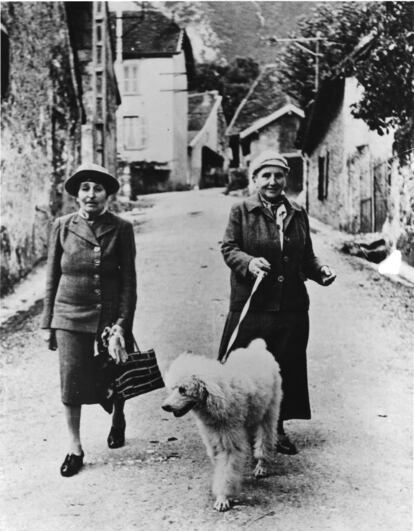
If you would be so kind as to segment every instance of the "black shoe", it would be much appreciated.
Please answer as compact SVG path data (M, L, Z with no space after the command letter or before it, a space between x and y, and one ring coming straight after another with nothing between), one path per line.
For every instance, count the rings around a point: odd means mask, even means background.
M278 440L276 448L278 453L280 453L290 455L294 455L298 453L298 451L295 445L290 441L288 437L285 433L281 434L279 432L278 436Z
M84 452L82 451L81 455L71 454L67 454L63 463L60 468L60 472L62 476L66 477L70 477L78 473L83 466L83 462Z
M111 449L115 449L124 446L125 442L125 433L126 423L124 422L123 426L120 427L116 427L112 426L109 434L107 439L108 447Z

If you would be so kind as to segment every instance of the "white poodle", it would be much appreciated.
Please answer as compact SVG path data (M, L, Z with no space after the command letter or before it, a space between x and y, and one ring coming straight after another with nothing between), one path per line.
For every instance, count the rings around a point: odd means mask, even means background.
M276 443L277 425L282 394L279 367L262 339L255 339L248 347L233 351L224 365L218 361L191 354L181 354L171 365L164 379L167 387L171 392L162 405L163 409L179 417L191 410L195 417L202 438L214 467L213 492L216 498L214 508L219 511L224 511L230 508L230 498L238 492L243 475L244 464L252 446L253 455L257 462L254 472L256 478L265 476L268 472L266 464Z

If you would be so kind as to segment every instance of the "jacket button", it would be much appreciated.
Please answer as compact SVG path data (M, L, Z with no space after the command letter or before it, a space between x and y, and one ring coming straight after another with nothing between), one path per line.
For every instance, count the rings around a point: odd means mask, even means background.
M96 307L97 309L101 309L102 305L101 304L97 304Z
M277 278L278 282L282 282L284 281L284 277L283 275L279 275Z
M95 260L94 262L95 266L99 266L100 264L100 260Z
M289 260L290 259L286 256L285 257L284 255L283 260L286 264Z
M100 247L99 246L95 246L94 248L94 252L97 253L101 252L100 251Z
M100 295L101 294L101 290L99 289L95 289L94 292L95 290L95 294Z
M100 278L99 274L95 274L94 276L94 280L99 280Z

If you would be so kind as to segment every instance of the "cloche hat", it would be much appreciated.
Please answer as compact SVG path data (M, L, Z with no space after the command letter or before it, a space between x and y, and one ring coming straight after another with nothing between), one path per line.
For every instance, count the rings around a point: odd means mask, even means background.
M104 187L108 195L112 195L118 191L120 186L118 180L110 174L106 168L94 163L85 163L80 166L77 169L64 183L65 190L71 195L76 197L78 193L81 182L90 179L99 183Z
M267 166L275 166L280 167L284 169L289 173L290 169L286 159L274 150L266 150L261 153L250 163L249 171L252 178L261 168Z

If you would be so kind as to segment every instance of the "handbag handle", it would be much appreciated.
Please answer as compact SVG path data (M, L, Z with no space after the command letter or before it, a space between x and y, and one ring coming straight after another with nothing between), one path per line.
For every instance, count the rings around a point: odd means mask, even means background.
M255 282L252 288L250 295L245 304L240 315L238 323L231 336L228 344L226 352L221 361L224 364L228 357L230 353L231 348L236 340L239 330L240 326L248 311L250 306L251 300L258 287L260 283L264 277L264 273L260 272L256 278Z
M133 340L134 348L140 355L141 353L141 351L136 340L134 336L133 335Z

